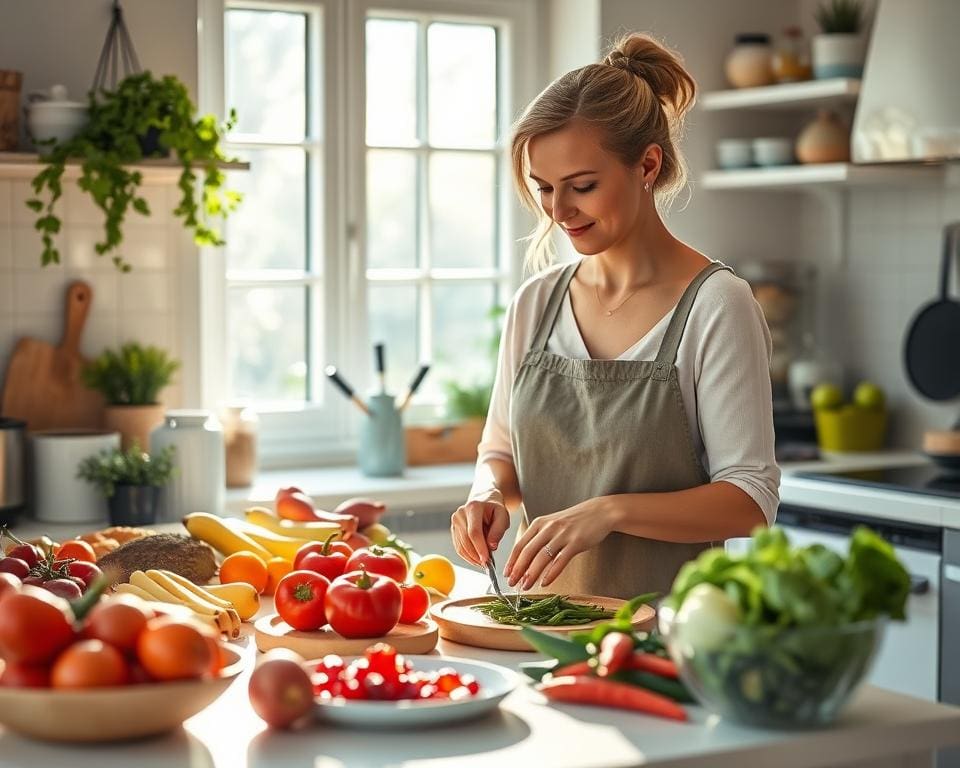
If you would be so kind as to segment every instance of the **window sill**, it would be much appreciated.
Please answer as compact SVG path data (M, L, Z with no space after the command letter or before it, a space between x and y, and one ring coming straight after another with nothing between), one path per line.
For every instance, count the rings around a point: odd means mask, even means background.
M251 487L228 489L226 504L226 514L238 515L247 507L261 505L272 508L277 489L286 486L297 486L310 496L319 508L331 510L344 500L353 497L368 497L384 501L392 511L399 512L408 509L418 510L446 508L451 512L465 500L472 484L475 465L470 463L410 467L401 477L375 478L363 476L356 465L334 467L264 470L259 473Z

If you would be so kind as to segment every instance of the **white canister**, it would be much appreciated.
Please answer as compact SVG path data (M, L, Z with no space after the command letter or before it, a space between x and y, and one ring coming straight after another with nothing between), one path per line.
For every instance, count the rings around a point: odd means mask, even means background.
M150 439L150 450L152 454L172 445L176 452L173 458L175 472L162 495L162 518L167 521L175 521L192 512L207 512L218 515L222 514L225 501L225 457L222 427L214 414L205 410L170 410L165 414L164 423L153 430Z
M33 464L35 514L39 521L54 523L79 523L106 521L107 508L103 495L94 485L76 476L81 461L100 452L120 447L120 433L89 430L48 430L33 433L31 437Z

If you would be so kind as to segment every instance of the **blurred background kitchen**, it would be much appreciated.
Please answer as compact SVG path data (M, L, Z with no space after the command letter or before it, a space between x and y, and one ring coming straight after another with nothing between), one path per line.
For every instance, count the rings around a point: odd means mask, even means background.
M888 536L925 556L917 594L930 602L933 619L916 631L934 649L946 625L940 585L960 483L948 473L960 453L955 423L960 385L960 324L949 302L913 348L908 344L918 311L941 297L944 263L957 269L946 227L960 218L960 104L955 96L960 64L952 34L960 25L960 4L947 0L857 2L837 0L306 0L283 1L124 0L120 14L110 0L0 0L0 376L4 376L1 508L6 518L70 524L102 515L102 501L75 474L78 461L96 450L175 445L180 466L167 488L161 520L198 506L237 511L293 483L321 504L350 494L386 499L392 529L418 533L428 551L447 551L448 514L465 498L494 371L500 316L521 280L521 241L532 221L517 205L509 180L509 124L524 104L558 74L596 59L623 30L648 30L682 53L701 90L684 142L691 178L689 197L666 215L673 233L750 281L774 337L773 377L778 451L785 466L783 522L814 532L809 510L892 520ZM84 130L86 94L96 82L110 90L141 69L176 78L202 114L238 115L222 137L224 180L213 191L237 190L244 198L223 225L224 247L199 244L179 213L181 169L175 156L141 161L143 213L134 204L118 227L120 242L98 256L106 216L76 183L83 173L68 161L54 224L41 204L32 209L40 139L64 140ZM936 649L909 678L923 680L921 695L945 696ZM849 479L801 477L852 468L861 474ZM909 476L886 476L878 468L903 467ZM894 514L912 503L926 512Z

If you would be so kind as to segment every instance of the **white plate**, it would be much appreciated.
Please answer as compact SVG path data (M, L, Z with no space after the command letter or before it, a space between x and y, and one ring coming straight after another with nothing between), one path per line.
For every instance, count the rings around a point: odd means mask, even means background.
M318 719L335 723L366 728L393 727L427 727L477 718L497 708L501 700L516 688L520 679L517 673L509 669L489 663L448 657L405 655L406 659L412 662L414 670L430 672L450 666L460 674L472 674L481 686L477 695L457 701L443 700L404 700L398 701L326 700L315 699L315 713ZM344 656L344 662L348 664L357 657Z

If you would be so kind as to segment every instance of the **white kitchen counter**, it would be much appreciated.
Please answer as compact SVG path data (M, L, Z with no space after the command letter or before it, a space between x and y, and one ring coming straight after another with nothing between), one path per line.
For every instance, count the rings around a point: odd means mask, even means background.
M550 705L527 683L505 699L499 712L472 723L410 732L364 731L315 724L292 733L268 731L249 706L246 691L249 669L210 707L187 722L184 728L162 738L103 746L60 746L36 742L0 731L0 765L21 768L114 768L176 766L231 768L330 768L378 766L465 766L584 768L595 766L660 766L674 768L741 768L745 766L775 766L785 768L841 765L917 767L930 765L931 749L960 742L960 709L915 699L865 686L834 727L814 731L786 732L752 729L725 722L698 707L687 707L692 721L679 723L612 709L570 705ZM481 659L513 667L520 661L537 658L532 654L488 651L441 641L438 651L445 655ZM458 569L457 595L478 594L486 588L486 579L474 571ZM241 640L249 657L255 653L248 637Z

